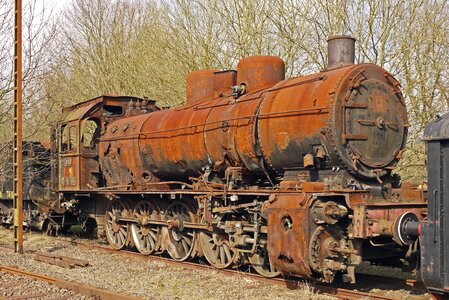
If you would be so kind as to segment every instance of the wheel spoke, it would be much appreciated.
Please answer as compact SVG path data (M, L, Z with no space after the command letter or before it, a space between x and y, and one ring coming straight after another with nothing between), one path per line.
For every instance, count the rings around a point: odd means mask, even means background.
M223 247L221 248L223 248L226 255L227 260L228 262L231 261L232 258L231 255L230 251L227 245L223 245Z
M129 229L127 224L120 224L115 221L116 216L122 216L127 209L125 204L119 200L113 200L109 205L105 213L105 228L106 236L110 245L115 249L118 250L122 249L126 244L128 235L128 231Z
M126 227L124 228L125 227L120 227L119 231L121 232L123 236L126 236L127 234L126 229L125 231Z
M189 247L188 243L184 240L182 240L181 243L183 247L185 255L186 254L189 252Z
M116 234L117 240L117 242L116 243L120 245L121 243L122 245L122 235L119 233Z
M230 266L234 263L237 253L231 245L229 241L229 235L222 231L216 233L208 232L200 232L200 242L203 252L204 256L211 265L217 268L226 268Z
M225 264L225 253L223 247L218 248L220 249L220 260L221 264Z
M192 242L190 238L186 236L182 236L182 238L190 247L192 244Z
M219 258L220 250L218 246L215 250L215 260L218 260Z
M153 249L155 248L155 240L151 239L153 238L148 237L148 240L150 244L152 250Z
M145 239L145 248L147 249L151 249L152 247L151 242L151 238L148 236L146 236Z
M152 231L149 231L149 234L155 241L157 238L156 234L157 232L156 233Z

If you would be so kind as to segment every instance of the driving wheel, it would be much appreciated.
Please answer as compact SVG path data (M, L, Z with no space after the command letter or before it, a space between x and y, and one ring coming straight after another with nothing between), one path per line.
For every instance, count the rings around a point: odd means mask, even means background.
M194 253L193 252L196 240L196 231L193 229L184 227L184 222L196 222L196 216L192 207L183 202L175 201L167 207L165 219L166 219L168 223L167 230L168 228L167 236L165 240L165 246L170 256L174 259L180 261L184 261L193 257Z
M113 200L109 205L106 211L105 220L106 233L107 239L112 248L118 250L123 249L127 245L128 239L129 227L127 223L118 221L120 217L126 217L128 211L128 207L126 203L120 200Z
M228 266L232 265L236 258L238 253L231 245L229 241L229 235L224 232L212 232L204 231L200 233L200 243L205 257L210 264L215 267L220 269L230 267Z
M135 208L133 213L135 218L139 220L139 224L133 223L131 226L131 232L132 236L135 246L139 252L145 255L150 255L159 248L160 240L160 233L161 231L159 226L155 225L148 224L149 220L153 219L160 220L159 210L157 206L154 202L147 200L143 200L138 202Z

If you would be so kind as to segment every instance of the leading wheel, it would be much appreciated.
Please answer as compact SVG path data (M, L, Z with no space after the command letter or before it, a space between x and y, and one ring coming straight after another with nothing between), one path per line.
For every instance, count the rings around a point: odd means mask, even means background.
M229 239L229 235L224 232L210 232L204 231L200 233L200 243L205 257L210 264L215 267L220 269L228 267L233 264L236 259L238 253L230 244Z
M165 246L170 256L174 259L180 261L184 261L193 257L194 255L193 251L196 240L196 233L194 229L184 227L184 222L196 222L196 216L193 209L185 203L179 201L175 201L168 206L166 212L166 219L169 223L167 235L165 242Z
M142 201L138 202L134 210L134 216L139 220L139 224L131 224L131 231L133 240L136 247L139 252L145 255L150 255L159 248L160 236L161 229L156 225L147 224L148 220L153 219L160 219L159 210L156 204L151 201L147 200Z
M119 200L113 200L109 205L106 211L105 220L106 235L109 243L113 249L118 250L123 249L127 245L129 228L127 223L117 221L121 217L126 217L128 209L127 203Z

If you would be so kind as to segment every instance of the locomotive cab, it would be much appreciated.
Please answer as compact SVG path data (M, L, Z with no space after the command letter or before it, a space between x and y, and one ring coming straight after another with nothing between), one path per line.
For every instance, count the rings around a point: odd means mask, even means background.
M63 112L67 114L64 119L58 124L58 159L59 167L58 190L62 192L88 191L104 187L104 177L102 174L99 159L99 146L101 134L105 132L110 122L128 116L129 106L130 102L143 100L133 97L104 95L67 108Z
M101 124L99 118L89 116L88 118L84 119L67 120L59 125L59 163L60 169L59 188L62 190L79 190L101 186L101 179L99 176L98 151L98 141L100 133L100 128ZM79 172L84 169L87 172Z

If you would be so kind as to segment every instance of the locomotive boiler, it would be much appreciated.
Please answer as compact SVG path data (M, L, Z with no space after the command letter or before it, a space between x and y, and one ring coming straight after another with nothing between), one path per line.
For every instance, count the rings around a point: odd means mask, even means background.
M284 79L284 63L279 57L257 56L241 59L236 71L203 70L191 72L187 78L186 104L170 109L160 109L153 100L130 97L105 95L65 109L66 117L56 128L58 148L57 175L53 179L59 194L57 208L72 212L90 228L98 227L99 235L104 234L113 248L118 249L130 246L145 254L167 253L175 260L187 260L199 255L218 268L249 264L260 274L270 277L287 274L331 282L339 272L346 281L355 282L355 267L363 261L414 264L418 247L416 237L418 229L409 225L423 219L426 214L426 192L421 186L410 184L399 185L398 177L392 174L404 150L408 125L405 103L397 79L381 67L371 64L354 64L354 39L345 35L329 38L329 61L326 69L311 75L288 79Z

